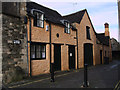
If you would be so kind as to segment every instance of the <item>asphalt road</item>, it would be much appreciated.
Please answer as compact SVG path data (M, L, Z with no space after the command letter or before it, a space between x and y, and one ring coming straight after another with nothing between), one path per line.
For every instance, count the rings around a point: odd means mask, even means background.
M56 72L55 77L55 82L50 82L50 77L40 78L38 78L29 82L21 84L11 86L8 88L81 88L82 84L83 86L84 77L84 73L83 69L78 69L80 70L75 70L68 72L63 73L61 74L57 74ZM88 67L88 74L89 88L114 88L120 79L120 61L116 60L111 62L107 65L100 65Z

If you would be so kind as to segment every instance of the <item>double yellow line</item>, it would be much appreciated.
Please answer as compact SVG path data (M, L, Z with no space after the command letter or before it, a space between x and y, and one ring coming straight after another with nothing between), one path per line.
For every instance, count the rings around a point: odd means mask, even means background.
M119 83L120 85L120 79L119 81L115 87L114 90L119 90L120 86L118 88Z
M16 88L22 86L28 85L34 83L39 82L50 79L50 77L48 78L42 79L35 81L33 81L26 83L14 86L7 87L10 88ZM68 73L60 75L55 76L55 77L59 77L64 76L75 72L71 72L69 73Z

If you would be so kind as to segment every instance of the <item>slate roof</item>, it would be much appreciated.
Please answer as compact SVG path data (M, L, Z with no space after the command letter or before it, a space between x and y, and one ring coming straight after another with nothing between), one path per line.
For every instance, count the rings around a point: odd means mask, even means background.
M30 16L34 16L30 13L31 9L37 9L43 11L45 16L46 21L47 21L57 24L65 26L60 20L65 20L63 19L70 21L70 23L77 22L75 23L80 23L84 15L84 14L87 10L85 9L81 11L71 14L64 16L63 16L60 14L55 10L53 10L49 8L43 6L34 2L26 2L27 6L27 14ZM2 2L2 13L3 13L11 15L20 17L19 16L19 8L16 6L15 6L13 2ZM109 45L109 37L105 37L105 35L106 34L102 33L99 34L95 32L93 25L92 26L98 40L105 45ZM76 30L76 28L74 27L71 28L74 30ZM19 7L19 3L15 3L18 4ZM89 19L91 23L90 17ZM89 17L89 14L88 16Z
M54 23L64 25L59 21L63 19L63 17L56 11L43 6L34 2L27 2L27 9L28 15L30 15L30 11L33 9L37 9L43 11L41 12L45 12L44 13L46 20Z
M85 12L86 11L87 11L85 8L84 10L71 14L64 16L63 15L64 19L70 20L69 21L72 23L77 22L75 23L80 23Z
M101 43L104 45L110 46L109 45L109 36L105 36L105 33L98 33L97 32L96 37L100 42Z

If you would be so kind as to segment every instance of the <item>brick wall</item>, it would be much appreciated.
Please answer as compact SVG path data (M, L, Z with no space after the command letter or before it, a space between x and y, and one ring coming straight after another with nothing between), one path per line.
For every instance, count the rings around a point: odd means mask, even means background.
M76 31L72 31L74 30L70 29L70 34L64 33L64 28L63 26L51 23L51 41L52 45L51 49L52 53L51 51L52 55L51 60L52 60L51 62L54 62L54 44L62 44L61 47L61 69L62 71L67 70L69 70L69 62L68 49L68 45L66 44L73 45L77 45L76 43L76 39L73 38L76 37ZM50 55L49 48L49 44L46 44L46 59L38 60L32 60L31 63L32 61L31 66L31 71L33 72L31 72L33 76L46 73L49 73L50 69ZM49 43L49 38L50 28L47 32L46 29L46 25L48 25L50 27L48 22L44 21L44 28L36 27L33 25L33 18L31 18L31 41L34 42ZM28 32L28 41L29 39L29 30L30 32L29 23L28 21L27 27L28 29L27 28ZM30 53L30 47L28 50L28 53ZM76 54L76 63L77 61L77 53ZM30 62L30 54L29 56L29 64ZM59 34L59 37L58 37L55 35ZM75 48L75 52L77 52L77 48L76 50ZM29 74L30 72L30 71L29 69ZM29 21L29 19L27 20ZM30 66L28 67L30 68ZM28 45L29 47L29 44Z

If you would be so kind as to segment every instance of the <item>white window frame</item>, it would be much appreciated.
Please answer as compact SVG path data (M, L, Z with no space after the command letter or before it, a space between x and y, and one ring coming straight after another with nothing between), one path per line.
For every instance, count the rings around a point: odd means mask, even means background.
M71 34L70 33L70 23L66 21L64 22L65 24L65 33Z
M35 18L37 19L33 21L35 22L33 23L37 23L35 24L34 25L34 26L44 28L44 14L40 12L36 11L33 12L33 13L35 16L34 20ZM35 14L36 12L36 16Z

